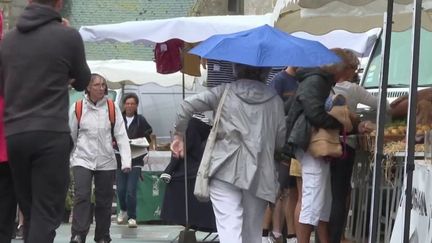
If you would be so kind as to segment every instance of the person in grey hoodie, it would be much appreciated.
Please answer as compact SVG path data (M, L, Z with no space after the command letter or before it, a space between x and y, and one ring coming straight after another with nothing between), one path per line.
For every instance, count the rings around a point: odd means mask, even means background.
M278 189L278 185L274 155L275 149L283 147L285 136L285 124L283 103L281 99L273 89L265 84L268 69L236 64L234 68L237 81L229 84L224 84L199 94L186 98L182 104L177 117L175 129L176 133L171 147L174 156L181 157L184 153L183 138L189 120L195 112L216 111L223 93L227 89L226 97L222 107L214 149L211 154L210 172L210 196L216 219L217 230L221 243L261 243L262 223L267 202L275 202Z
M24 238L26 243L49 243L54 241L56 228L60 225L65 203L65 199L69 181L69 157L72 144L68 122L68 112L69 100L68 91L70 85L79 91L84 90L90 79L90 72L86 62L83 42L78 31L62 24L62 18L59 13L62 0L32 0L18 19L16 28L6 34L0 45L0 90L4 92L5 104L4 119L10 165L14 182L17 199L24 216Z

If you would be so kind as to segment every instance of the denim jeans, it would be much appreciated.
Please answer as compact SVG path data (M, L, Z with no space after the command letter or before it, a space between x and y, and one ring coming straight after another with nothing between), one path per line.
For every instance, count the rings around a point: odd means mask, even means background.
M117 193L121 211L127 211L128 218L136 219L137 184L140 177L141 171L141 167L133 167L129 173L125 173L118 169L116 174L117 186Z

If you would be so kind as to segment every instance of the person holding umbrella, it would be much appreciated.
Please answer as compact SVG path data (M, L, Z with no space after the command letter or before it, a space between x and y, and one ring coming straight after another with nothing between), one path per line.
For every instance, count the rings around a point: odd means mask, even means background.
M226 97L222 107L215 147L212 153L212 165L218 167L210 182L210 196L216 219L216 225L221 243L261 243L261 227L267 202L275 202L278 189L276 171L273 154L275 149L283 147L285 132L285 123L283 105L282 101L275 91L264 83L269 69L239 64L233 64L237 81L229 84L219 86L199 94L186 98L180 107L175 125L176 133L171 147L174 155L180 158L184 153L183 139L188 122L195 112L216 111L220 100L226 89Z

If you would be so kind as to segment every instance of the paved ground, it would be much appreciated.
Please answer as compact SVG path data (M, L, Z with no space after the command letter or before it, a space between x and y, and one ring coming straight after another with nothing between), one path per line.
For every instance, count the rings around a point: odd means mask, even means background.
M140 225L135 229L131 229L124 225L118 225L113 223L111 227L111 231L112 243L132 243L136 242L147 243L178 243L178 234L184 229L182 226L168 225ZM70 224L62 224L57 231L57 235L55 239L54 243L69 243L70 237ZM212 234L207 239L208 234L203 232L196 232L196 237L198 242L218 242L217 237L215 240L216 234ZM92 225L87 239L87 243L93 242L94 230L94 225ZM22 243L22 240L12 240L12 243ZM268 239L263 237L262 243L268 243ZM311 237L311 242L313 243L313 237ZM182 243L188 243L187 241Z
M175 243L178 241L178 237L179 233L184 228L181 226L153 225L139 225L139 227L135 229L130 229L126 226L120 225L122 226L117 225L114 223L111 227L111 235L113 243L130 243L134 242L149 243ZM69 243L70 235L70 224L63 224L57 231L57 235L54 242L57 243ZM94 231L94 227L92 226L88 237L87 242L93 242ZM208 234L201 232L197 232L196 235L197 240L201 240ZM23 241L17 240L13 240L12 243L19 243ZM212 240L215 237L210 237ZM207 240L206 242L212 242Z

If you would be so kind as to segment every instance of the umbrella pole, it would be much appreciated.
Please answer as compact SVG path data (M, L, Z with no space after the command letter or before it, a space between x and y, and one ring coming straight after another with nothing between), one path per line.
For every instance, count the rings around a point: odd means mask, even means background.
M415 0L413 16L412 60L411 73L411 79L409 92L408 115L406 150L405 165L406 183L405 198L404 225L404 229L403 242L409 242L409 236L411 215L412 203L412 188L413 172L415 168L414 158L415 156L415 146L416 124L417 91L418 83L419 56L420 42L421 18L422 0Z
M384 40L382 52L382 64L380 86L380 92L377 116L377 134L375 144L374 165L373 170L372 193L371 199L370 222L369 236L368 243L374 243L379 242L379 232L378 232L380 221L379 221L381 212L379 210L380 201L381 175L382 171L381 167L384 156L383 152L384 138L384 128L386 117L387 91L388 81L389 63L391 40L391 36L393 17L393 6L394 0L388 0L387 5L387 10L384 16Z

